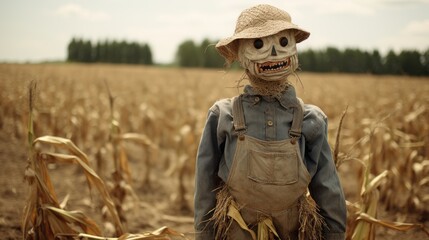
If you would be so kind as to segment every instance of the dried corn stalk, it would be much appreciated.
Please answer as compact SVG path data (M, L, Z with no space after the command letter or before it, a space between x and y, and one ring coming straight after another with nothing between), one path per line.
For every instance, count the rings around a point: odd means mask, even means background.
M149 174L151 169L150 160L152 158L156 158L156 157L158 153L158 147L147 136L143 134L133 133L125 133L117 136L116 137L116 141L122 142L123 141L129 141L139 145L148 153L148 157L144 158L145 172L143 175L142 182L142 187L150 186L150 181Z
M80 212L76 211L67 211L61 208L48 173L47 162L74 162L79 164L83 169L88 181L89 187L96 187L110 212L112 218L118 235L123 233L122 225L118 217L113 204L103 182L89 166L88 157L69 140L63 138L48 136L40 137L34 140L33 120L34 94L35 84L31 83L29 89L29 112L28 133L29 155L28 164L25 171L25 178L30 186L30 194L24 208L24 212L21 223L23 234L23 239L54 239L56 235L61 233L72 234L83 232L91 234L101 234L99 228L95 222ZM44 152L39 145L48 145L57 148L64 149L71 154L66 154L51 152ZM74 226L78 226L81 230L76 230Z
M364 165L365 169L363 173L363 179L360 196L360 201L356 203L351 203L347 201L348 212L347 229L347 239L356 240L375 240L375 226L378 225L388 228L401 231L406 231L410 229L417 228L421 229L429 236L428 230L421 224L404 223L384 221L377 219L377 210L380 199L380 194L379 187L389 182L390 178L393 176L392 171L385 170L378 175L373 177L371 173L375 160L373 152L374 152L373 145L378 146L370 140L373 139L376 132L376 127L368 133L368 143L373 144L370 148L372 151L366 156L365 161L361 160L358 161ZM334 152L334 157L337 168L346 161L343 159L338 159L339 153L340 131L345 113L344 111L340 121Z
M34 154L30 159L31 164L26 169L25 176L32 189L30 197L27 202L24 216L22 224L25 238L36 239L41 236L49 236L53 237L59 233L71 233L82 232L74 230L71 225L78 225L84 232L96 234L101 233L98 227L93 220L78 212L71 212L61 209L54 190L48 173L47 162L54 162L77 163L83 170L90 188L94 187L97 189L104 203L108 209L118 235L123 233L123 228L112 200L103 182L89 165L88 157L69 140L62 138L50 136L44 136L38 138L33 141L33 147ZM40 145L47 145L67 150L70 154L57 153L53 152L45 152L39 149ZM29 232L35 232L34 237L30 237Z
M114 98L111 93L107 82L105 82L106 87L108 92L110 111L110 124L109 141L112 146L113 150L113 159L114 171L112 172L112 176L114 187L110 190L110 194L111 194L115 203L116 210L118 213L121 221L126 222L126 218L122 206L128 191L132 189L131 184L131 173L129 169L127 155L123 147L121 142L118 137L121 133L121 129L117 120L115 120L114 113Z

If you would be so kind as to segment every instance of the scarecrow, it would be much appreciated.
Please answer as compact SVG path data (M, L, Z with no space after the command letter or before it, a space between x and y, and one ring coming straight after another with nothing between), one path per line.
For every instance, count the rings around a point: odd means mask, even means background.
M196 239L235 239L240 240L285 239L345 239L346 211L344 196L327 139L327 118L320 108L313 105L303 103L296 95L294 87L288 80L289 75L297 76L298 60L296 45L309 37L309 33L291 22L291 16L286 12L269 5L257 5L242 12L237 21L234 36L218 41L216 48L229 64L237 60L244 69L250 84L245 86L243 93L233 98L219 100L210 108L199 146L196 165L195 206L195 219Z

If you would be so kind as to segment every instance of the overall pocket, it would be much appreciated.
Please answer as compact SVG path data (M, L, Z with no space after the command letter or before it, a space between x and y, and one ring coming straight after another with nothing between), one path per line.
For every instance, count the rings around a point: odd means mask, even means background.
M285 152L261 152L253 150L250 150L248 160L248 178L258 183L264 184L279 185L286 185L296 183L298 180L298 172L299 162L297 154L295 151Z

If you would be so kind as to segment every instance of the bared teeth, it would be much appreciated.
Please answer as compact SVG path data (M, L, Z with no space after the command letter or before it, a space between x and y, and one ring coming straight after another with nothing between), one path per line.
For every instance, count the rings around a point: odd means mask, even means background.
M266 72L277 72L282 70L288 67L289 65L289 58L287 59L282 61L274 62L270 62L258 63L258 67L259 73Z

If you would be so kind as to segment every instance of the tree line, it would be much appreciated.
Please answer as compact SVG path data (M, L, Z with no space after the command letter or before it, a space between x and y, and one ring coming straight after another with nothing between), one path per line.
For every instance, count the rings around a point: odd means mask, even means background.
M225 66L225 61L215 48L215 43L214 43L208 39L204 39L200 44L198 44L191 40L187 40L181 43L178 47L175 57L175 64L181 67L191 67L214 68L221 68Z
M364 51L357 49L346 48L346 49L342 51L334 47L327 47L326 49L320 50L315 50L309 49L299 53L299 59L300 65L304 71L321 72L333 72L356 73L386 74L397 75L429 76L429 49L421 53L416 50L403 50L397 54L392 50L388 51L388 53L383 57L378 50L368 51Z
M319 50L315 50L309 49L298 52L300 66L303 71L316 72L327 72L360 73L400 75L429 76L429 49L423 52L415 50L403 50L397 54L392 49L383 57L378 50L368 51L363 51L359 49L348 48L341 50L334 47L329 47ZM212 41L205 39L199 45L191 40L187 40L180 44L176 53L175 61L178 66L185 67L221 68L225 66L225 60L218 54ZM231 68L239 68L239 64L234 64Z
M429 49L423 52L415 50L403 50L398 53L391 50L383 56L378 50L368 51L352 48L348 48L341 50L334 47L328 47L320 50L307 49L298 52L300 66L303 71L316 72L368 73L373 74L407 75L420 76L429 76ZM74 62L104 62L113 63L154 64L152 60L152 53L148 44L141 44L133 42L129 43L125 41L106 41L93 44L87 40L77 39L73 38L68 47L68 55L67 60ZM209 39L204 39L201 43L197 43L192 40L185 40L177 48L173 65L181 67L220 68L225 67L225 61L218 53L215 48L216 41L212 41ZM232 65L232 68L240 68L237 63Z
M67 52L67 61L72 62L77 62L92 63L96 62L105 63L116 63L139 64L145 64L149 65L153 64L152 53L149 45L135 42L119 41L111 41L107 40L94 43L90 42L92 41L77 38L73 38L68 45Z

